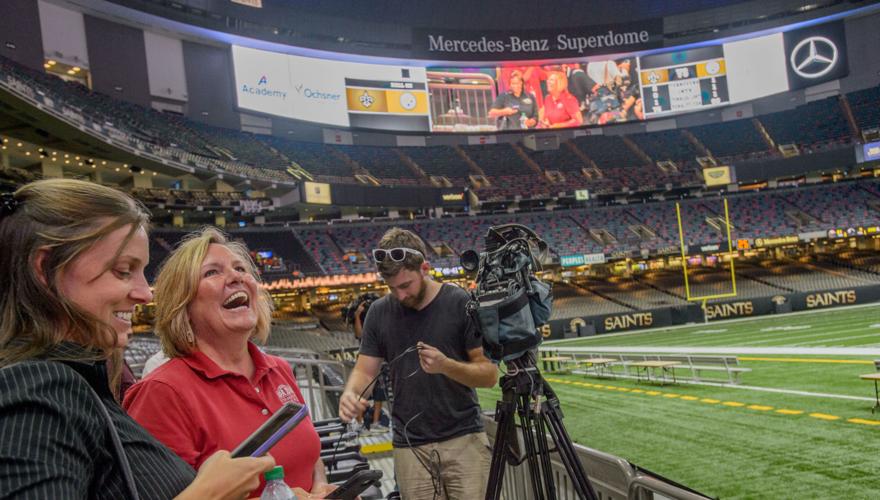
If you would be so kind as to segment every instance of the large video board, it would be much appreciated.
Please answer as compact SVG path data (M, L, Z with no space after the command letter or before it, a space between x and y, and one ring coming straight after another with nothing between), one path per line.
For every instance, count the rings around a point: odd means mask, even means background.
M595 57L540 64L505 63L488 66L421 67L355 63L288 55L235 46L232 51L238 105L241 109L333 126L407 132L491 133L496 131L583 127L644 120L734 104L843 77L848 73L844 25L839 21L782 33L640 56L626 55L604 60Z

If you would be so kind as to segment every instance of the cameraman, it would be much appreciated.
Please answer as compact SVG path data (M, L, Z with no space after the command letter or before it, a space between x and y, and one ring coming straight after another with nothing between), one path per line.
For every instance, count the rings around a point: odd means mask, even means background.
M395 401L392 409L395 473L403 499L433 498L472 499L484 497L491 454L487 438L482 428L480 409L474 387L493 387L497 380L497 367L484 356L475 328L466 314L467 292L453 285L437 283L430 278L425 246L420 238L410 231L394 228L385 233L373 255L379 271L390 290L389 294L372 304L365 319L360 354L340 400L340 417L347 422L362 414L367 404L360 396L372 379L378 375L383 360L389 362Z

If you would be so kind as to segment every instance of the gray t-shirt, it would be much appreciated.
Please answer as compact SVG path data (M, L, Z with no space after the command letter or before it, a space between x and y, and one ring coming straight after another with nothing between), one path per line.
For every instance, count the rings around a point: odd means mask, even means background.
M437 348L451 359L465 362L469 360L468 351L481 346L475 327L465 311L469 296L463 289L451 284L443 284L437 296L423 309L419 311L403 306L389 294L372 304L365 319L360 353L390 361L420 341ZM392 413L395 447L407 447L442 441L482 430L479 406L475 390L439 374L426 374L420 367L418 353L414 351L404 355L390 366L390 372L394 400Z

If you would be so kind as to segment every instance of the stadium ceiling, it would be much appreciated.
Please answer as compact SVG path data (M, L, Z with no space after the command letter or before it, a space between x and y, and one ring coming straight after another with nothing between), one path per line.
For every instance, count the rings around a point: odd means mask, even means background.
M415 32L425 29L458 30L474 32L489 30L535 30L614 25L653 20L663 24L664 46L673 46L763 30L829 16L877 3L877 0L680 0L670 2L651 0L556 0L545 4L522 0L487 0L476 2L469 0L374 0L323 0L319 2L302 0L76 0L46 0L113 17L117 20L137 18L143 14L216 32L300 48L331 52L393 58L412 58ZM228 36L213 37L216 42L229 43Z
M271 20L277 23L295 24L305 16L340 19L359 22L391 23L409 27L434 27L468 29L497 29L556 28L564 26L617 23L664 17L745 3L748 0L677 0L672 2L652 0L558 0L545 4L537 3L532 0L426 0L323 0L319 2L307 0L109 0L115 3L138 9L151 10L162 6L171 12L203 12L209 15L230 16L250 20ZM811 3L803 0L802 5Z

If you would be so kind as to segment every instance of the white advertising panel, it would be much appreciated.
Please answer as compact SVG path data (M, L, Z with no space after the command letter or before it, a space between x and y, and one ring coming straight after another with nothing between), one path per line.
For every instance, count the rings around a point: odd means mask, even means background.
M239 108L300 120L345 127L408 131L430 131L426 75L425 68L352 63L295 56L234 46L232 50L236 83L236 93Z
M728 85L731 101L738 102L751 100L788 90L783 39L783 35L781 33L724 44L724 55L729 68L728 79Z

